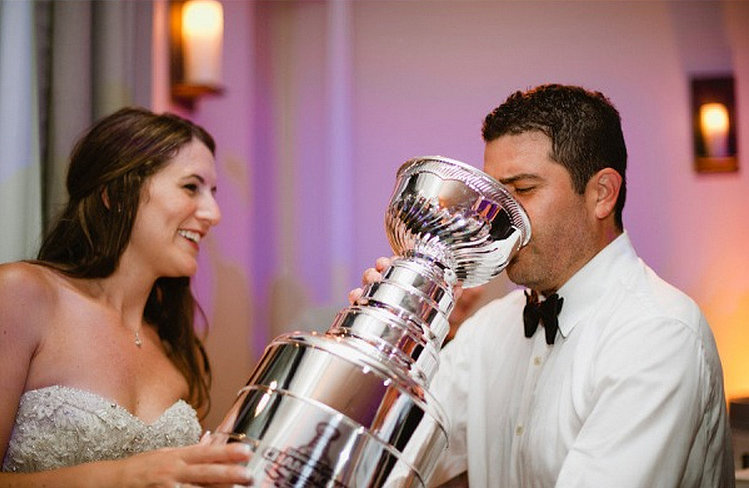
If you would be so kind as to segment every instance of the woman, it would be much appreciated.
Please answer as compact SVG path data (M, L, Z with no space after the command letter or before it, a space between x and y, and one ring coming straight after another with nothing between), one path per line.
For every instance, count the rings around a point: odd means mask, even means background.
M177 116L130 108L119 111L95 124L74 147L67 178L69 202L43 242L36 261L0 265L0 457L3 461L0 486L186 486L217 483L247 484L250 480L242 464L250 458L243 445L196 445L201 430L196 411L207 407L209 374L200 343L193 330L194 303L188 280L195 272L200 241L221 217L214 197L216 181L213 140L205 130Z

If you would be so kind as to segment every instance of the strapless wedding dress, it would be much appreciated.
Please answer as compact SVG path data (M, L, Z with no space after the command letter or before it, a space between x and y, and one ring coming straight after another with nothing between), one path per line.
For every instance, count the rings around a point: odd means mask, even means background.
M25 392L21 398L13 429L2 467L2 471L34 472L75 465L87 462L122 458L138 453L165 447L175 447L193 444L199 441L201 429L195 410L182 399L170 406L154 423L147 424L121 406L96 394L75 388L60 386L51 386Z

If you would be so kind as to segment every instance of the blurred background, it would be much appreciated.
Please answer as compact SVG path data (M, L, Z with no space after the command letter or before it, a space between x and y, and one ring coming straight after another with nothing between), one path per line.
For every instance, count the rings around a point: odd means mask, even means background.
M383 229L383 217L398 167L412 156L440 154L481 167L483 146L479 131L484 116L514 91L549 82L577 84L606 93L620 111L629 152L628 196L623 219L637 250L661 276L690 295L700 304L713 328L724 367L727 394L731 398L749 395L749 28L749 1L397 1L351 0L221 1L222 25L219 48L192 55L205 70L196 80L176 79L175 51L174 10L181 1L44 1L0 0L0 237L0 261L33 257L42 228L64 200L64 170L74 140L96 119L126 104L176 112L206 127L216 137L222 222L203 243L200 269L193 286L210 324L207 345L214 369L213 408L205 423L209 429L219 422L267 344L280 333L296 329L326 330L335 312L346 305L346 291L358 285L362 270L390 251ZM732 118L736 153L729 168L698 164L693 138L692 79L717 76L734 78ZM503 275L477 298L477 305L506 292L511 286Z

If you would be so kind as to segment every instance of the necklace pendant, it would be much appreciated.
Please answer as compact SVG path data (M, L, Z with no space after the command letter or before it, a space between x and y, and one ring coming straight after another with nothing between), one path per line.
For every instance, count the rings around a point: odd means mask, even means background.
M139 331L136 331L135 334L135 341L134 339L135 345L139 348L143 347L142 346L142 342L139 335Z

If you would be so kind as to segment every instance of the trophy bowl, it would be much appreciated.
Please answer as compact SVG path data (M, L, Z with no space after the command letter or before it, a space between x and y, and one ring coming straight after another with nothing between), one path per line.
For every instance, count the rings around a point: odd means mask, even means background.
M448 317L454 305L453 287L459 283L464 287L478 286L498 275L531 237L530 221L521 206L500 183L474 167L439 155L410 159L399 168L394 191L384 217L387 236L396 257L384 272L382 280L366 286L357 302L339 312L326 334L297 332L280 336L270 344L228 413L216 429L227 442L246 442L255 452L248 465L254 474L256 487L425 487L442 451L447 447L447 418L427 388L439 365L439 351L449 330Z

